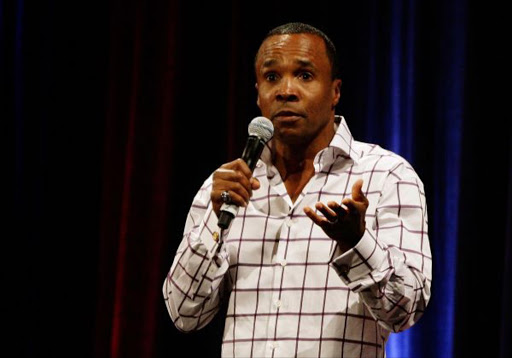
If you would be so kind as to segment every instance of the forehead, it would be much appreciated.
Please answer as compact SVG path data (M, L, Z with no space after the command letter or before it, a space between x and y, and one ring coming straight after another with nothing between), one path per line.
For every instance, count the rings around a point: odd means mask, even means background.
M292 60L306 61L320 65L324 64L329 65L329 61L327 55L324 40L319 36L312 34L285 34L283 35L273 35L264 40L260 47L257 55L256 64L257 68L270 63L277 63Z

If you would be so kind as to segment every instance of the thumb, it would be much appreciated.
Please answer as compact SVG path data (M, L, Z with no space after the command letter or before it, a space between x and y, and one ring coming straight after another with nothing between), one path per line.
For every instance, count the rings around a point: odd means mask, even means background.
M363 181L362 179L358 179L354 184L352 188L352 196L353 200L358 201L365 201L366 199L362 191Z
M254 190L256 190L260 188L260 184L259 180L253 177L250 179L251 187Z

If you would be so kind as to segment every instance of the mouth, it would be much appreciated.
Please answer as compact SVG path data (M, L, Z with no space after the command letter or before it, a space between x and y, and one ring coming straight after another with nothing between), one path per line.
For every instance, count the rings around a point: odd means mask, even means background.
M303 116L302 114L295 112L286 110L284 111L280 111L271 117L274 121L275 120L282 122L291 122L296 121L302 118Z

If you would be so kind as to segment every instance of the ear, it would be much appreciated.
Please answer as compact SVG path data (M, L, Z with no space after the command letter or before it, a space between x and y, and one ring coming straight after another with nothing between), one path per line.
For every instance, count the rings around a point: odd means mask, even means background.
M339 102L341 94L341 88L342 80L340 79L334 79L332 83L333 97L332 106L333 110L334 108Z
M260 106L259 94L258 89L258 83L255 83L255 88L257 92L257 102L256 102L258 107L261 109Z

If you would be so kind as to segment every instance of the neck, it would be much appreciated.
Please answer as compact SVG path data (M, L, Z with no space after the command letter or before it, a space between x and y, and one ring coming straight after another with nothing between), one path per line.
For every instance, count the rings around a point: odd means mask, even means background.
M319 152L328 146L334 135L334 130L331 126L330 130L325 131L320 135L316 137L312 142L290 143L277 139L274 144L273 163L279 171L283 179L291 175L312 170L314 159L318 152Z
M274 158L274 164L278 170L284 183L288 194L293 203L294 203L306 185L314 174L314 164L313 166L314 156L309 155L291 150L285 150L281 152L276 152L276 156Z
M334 133L325 137L322 141L320 136L314 143L292 145L284 143L281 141L276 141L274 149L274 153L273 162L280 174L286 187L289 196L293 203L297 199L305 186L314 175L314 160L317 153L326 147L330 142Z
M274 154L274 164L279 171L283 179L286 180L290 176L296 174L301 173L309 169L313 168L313 163L316 153L300 151L290 147L286 146L279 148L281 146L276 146L276 150Z

